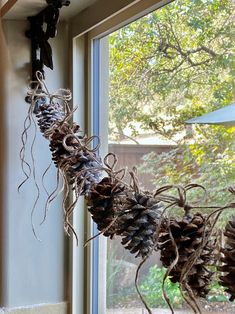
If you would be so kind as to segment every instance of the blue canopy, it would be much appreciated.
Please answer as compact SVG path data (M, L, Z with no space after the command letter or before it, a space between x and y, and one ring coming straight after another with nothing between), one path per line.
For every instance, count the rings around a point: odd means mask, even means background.
M185 122L188 124L207 124L220 125L231 126L235 126L235 103L230 105L229 105L222 108L206 114L198 117L197 118L193 118Z

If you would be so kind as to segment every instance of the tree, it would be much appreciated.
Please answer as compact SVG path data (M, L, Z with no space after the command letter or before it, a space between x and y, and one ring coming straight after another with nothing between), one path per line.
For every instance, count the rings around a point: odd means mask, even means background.
M204 183L210 187L210 198L224 204L224 195L217 193L226 190L228 186L234 184L235 178L235 146L234 142L235 128L227 128L215 126L196 127L192 132L188 132L184 121L230 104L234 99L234 88L233 77L234 71L233 48L233 22L234 2L230 0L176 0L170 4L122 28L110 36L110 133L113 140L120 141L125 135L125 127L131 128L133 137L142 132L150 132L162 138L174 141L178 146L169 152L158 155L151 153L146 157L142 170L154 172L156 185L168 183L178 183L185 184L193 180L199 183Z

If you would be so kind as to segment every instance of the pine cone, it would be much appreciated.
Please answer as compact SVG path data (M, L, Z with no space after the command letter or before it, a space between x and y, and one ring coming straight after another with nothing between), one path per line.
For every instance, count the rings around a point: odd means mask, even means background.
M118 234L122 236L122 240L121 243L132 253L137 253L136 257L140 256L143 258L147 256L152 250L155 244L155 235L157 228L159 219L161 216L160 205L151 195L141 192L129 194L127 198L126 203L124 206L126 213L121 216L118 221L119 227Z
M230 301L234 301L235 299L235 218L234 216L233 220L228 222L226 226L226 228L224 234L226 237L225 247L221 249L222 256L220 262L221 260L222 266L217 267L219 268L217 269L223 273L220 277L220 284L225 287L226 287L226 290L224 290L230 294Z
M43 133L45 137L47 137L45 133L48 130L53 126L56 122L61 121L64 119L65 115L63 107L58 103L54 103L46 104L45 102L41 102L40 106L39 104L38 106L36 116L38 120L38 124L41 132Z
M104 236L112 238L117 233L118 223L118 218L115 223L115 219L122 213L122 208L123 202L125 198L125 186L117 181L112 179L108 177L106 177L101 180L103 181L93 185L87 197L88 205L88 209L92 216L93 220L97 223L97 227L100 231L104 231ZM109 228L108 229L109 225L114 222ZM105 232L104 230L107 228L108 228Z
M72 134L79 131L80 127L79 126L74 124L71 128L71 125L67 122L65 122L61 125L57 125L59 126L55 127L53 132L50 136L50 142L49 146L52 153L52 159L57 167L61 168L62 166L71 155L71 153L66 150L63 145L63 141L65 137L69 134L73 135ZM73 148L75 148L76 143L73 143L73 141L71 137L68 144L71 146L74 144Z
M169 222L164 222L160 229L161 233L159 239L159 244L158 246L161 251L161 260L164 267L168 268L176 258L175 248L172 242L170 234L171 233L177 247L179 255L178 262L169 274L171 281L175 283L180 281L182 270L188 261L190 257L201 244L204 231L206 236L210 230L210 226L207 226L205 231L205 217L199 213L193 215L187 214L183 219L177 218L170 218ZM208 240L200 255L196 260L189 273L188 272L187 283L193 291L197 297L205 297L209 291L208 287L213 273L208 270L207 266L212 264L212 256L211 256L215 246L215 242L212 240Z
M90 151L85 148L85 137L76 137L73 135L79 131L80 127L75 123L71 126L68 122L63 122L63 124L58 126L54 128L53 132L50 137L50 149L52 152L52 159L57 167L65 169L69 184L73 185L76 184L78 188L82 185L82 194L87 194L92 184L100 181L100 173L97 171L92 171L92 169L100 167L101 162L99 157L95 153ZM63 142L66 136L67 137L66 144L70 149L66 149ZM71 135L71 137L67 136Z

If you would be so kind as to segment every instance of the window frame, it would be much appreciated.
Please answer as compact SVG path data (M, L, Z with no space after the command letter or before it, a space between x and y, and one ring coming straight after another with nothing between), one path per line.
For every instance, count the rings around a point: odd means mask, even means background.
M103 67L107 65L107 56L104 58L107 41L105 42L105 36L163 6L175 0L138 0L123 9L104 21L93 27L84 31L84 25L80 28L75 29L79 24L79 16L74 19L70 25L71 31L70 38L72 42L72 65L71 77L74 95L74 106L82 98L82 104L79 108L77 115L82 113L84 128L83 128L88 136L96 135L100 137L102 141L102 145L99 152L102 157L108 152L108 145L105 145L105 139L108 139L108 116L107 85L108 81L107 74ZM76 254L77 248L73 244L72 253L72 314L80 313L93 314L106 314L106 299L105 295L106 287L106 278L105 263L100 262L102 259L106 261L106 243L107 241L105 237L98 237L88 244L82 257ZM86 212L83 217L85 226L82 231L85 235L84 241L97 234L97 229L90 216L85 209L85 203L79 205ZM84 274L77 276L78 263L83 263L83 268ZM82 277L83 293L79 291L77 282L81 280ZM74 221L78 221L78 216L81 209L77 209L74 213ZM81 298L77 298L78 293L83 294L84 300L84 305L80 305ZM82 85L80 76L81 71L81 67L83 67L84 72ZM79 49L78 42L82 40L84 42ZM82 60L78 66L77 62L77 56ZM78 82L81 83L77 91ZM78 94L81 93L82 97Z

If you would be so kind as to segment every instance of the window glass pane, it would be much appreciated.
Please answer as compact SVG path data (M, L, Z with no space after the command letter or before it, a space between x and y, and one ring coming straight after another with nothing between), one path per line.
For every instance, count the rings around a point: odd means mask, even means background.
M128 167L130 171L134 166L138 168L140 189L152 191L165 184L178 184L185 185L191 183L203 184L208 190L208 203L219 205L227 203L235 197L228 193L228 186L234 186L235 176L235 116L231 115L234 106L229 107L234 101L232 54L234 47L233 28L234 0L177 0L122 28L108 36L109 44L110 77L109 94L109 151L118 154L119 168ZM121 238L117 237L107 243L107 272L106 289L108 314L130 314L147 313L136 292L134 283L136 270L141 259L137 258L121 245ZM153 313L171 313L162 297L161 284L165 271L162 266L159 253L155 252L142 267L139 279L139 286L149 306L154 309ZM204 313L235 313L235 304L228 302L228 297L215 275L209 295L201 302ZM167 282L167 291L174 308L183 314L189 313L177 285ZM203 118L203 121L212 124L185 124L187 120L207 114L224 107L224 112ZM233 212L228 210L220 218L217 225L218 238L222 240L221 231ZM192 193L192 197L200 202L202 195L201 190ZM182 212L172 210L172 215L182 215ZM220 118L221 125L214 125Z

